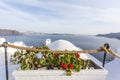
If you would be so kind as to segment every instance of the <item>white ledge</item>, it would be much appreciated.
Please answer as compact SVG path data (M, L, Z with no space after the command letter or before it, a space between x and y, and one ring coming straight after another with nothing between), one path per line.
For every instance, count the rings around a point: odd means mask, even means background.
M66 72L63 70L15 70L13 73L13 77L14 75L15 80L106 80L106 75L108 74L107 70L103 69L93 69L89 70L82 70L79 72L74 72L74 70L72 76L66 76Z

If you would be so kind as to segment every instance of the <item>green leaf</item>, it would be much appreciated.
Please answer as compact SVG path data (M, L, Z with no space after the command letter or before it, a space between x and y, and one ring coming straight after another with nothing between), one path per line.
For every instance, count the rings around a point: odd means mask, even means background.
M66 69L67 73L67 76L71 76L72 74L72 72L70 68L68 68Z
M28 63L29 59L28 57L25 61L26 65Z
M46 61L44 58L41 58L39 62L41 65L45 65Z
M78 73L81 69L81 66L80 65L76 65L75 68L75 69Z

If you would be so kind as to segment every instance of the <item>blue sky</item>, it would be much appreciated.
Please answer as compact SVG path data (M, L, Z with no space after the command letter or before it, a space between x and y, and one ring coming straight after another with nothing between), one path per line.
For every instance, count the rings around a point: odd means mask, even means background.
M116 32L120 32L120 0L0 0L0 28L5 29L12 29L17 30L22 32L25 31L33 31L47 33L63 33L82 34L94 34Z

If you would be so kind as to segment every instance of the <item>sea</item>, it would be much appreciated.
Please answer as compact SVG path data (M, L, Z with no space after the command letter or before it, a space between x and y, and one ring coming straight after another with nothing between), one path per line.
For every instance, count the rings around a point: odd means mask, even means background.
M119 50L118 54L120 55L120 40L113 38L108 38L102 37L91 35L68 35L70 34L64 35L66 34L61 35L45 34L33 34L35 35L31 34L33 35L27 35L11 36L0 36L0 38L5 38L7 42L11 42L12 43L17 41L17 42L21 41L27 46L40 46L45 45L46 38L47 39L51 39L52 42L56 40L61 40L59 39L67 40L74 44L77 47L79 47L85 50L93 49L97 49L104 45L106 43L108 43L113 50L117 52ZM115 58L113 55L109 54L107 54L106 62L105 67L108 72L108 74L106 80L120 80L120 69L119 71L120 64L120 60L119 58ZM92 53L91 55L95 57L102 62L103 61L103 57L104 53L102 52L98 52L100 53ZM5 80L5 69L4 65L2 66L1 64L0 69L0 80ZM9 66L9 74L10 78L12 75L12 73L15 69L14 70L14 66ZM15 79L12 79L13 77L11 79L8 80L13 80ZM111 61L109 60L112 59Z
M5 38L7 42L11 42L12 43L17 41L21 41L24 42L25 45L30 46L40 46L45 45L46 38L47 39L51 39L52 42L56 40L61 40L59 39L67 40L74 44L77 47L79 47L85 50L88 49L88 50L91 49L97 49L104 45L106 43L108 43L113 50L117 51L118 48L120 48L120 40L113 38L108 38L102 37L91 35L80 35L64 34L30 34L28 35L11 36L0 36L1 38ZM101 52L96 54L90 54L92 55L102 62L103 60L103 54L105 53ZM107 62L111 61L108 59L112 58L110 59L114 60L114 57L112 55L108 54L107 55L106 62Z

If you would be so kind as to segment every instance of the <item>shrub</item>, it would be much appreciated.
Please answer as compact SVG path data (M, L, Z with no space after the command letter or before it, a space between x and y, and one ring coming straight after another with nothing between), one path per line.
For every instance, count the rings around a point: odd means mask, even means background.
M77 72L78 72L82 69L88 69L90 61L91 60L85 60L80 58L80 54L77 53L73 54L69 54L65 52L66 53L53 53L53 52L51 53L47 51L48 49L49 51L49 48L45 46L43 47L36 47L38 50L38 48L41 49L45 49L47 50L46 51L41 53L42 55L40 59L37 55L38 53L39 52L23 51L18 51L14 53L14 62L15 64L19 64L21 65L20 68L22 70L37 70L42 68L51 69L55 69L66 70L68 76L71 76L72 74L72 70L73 70Z

